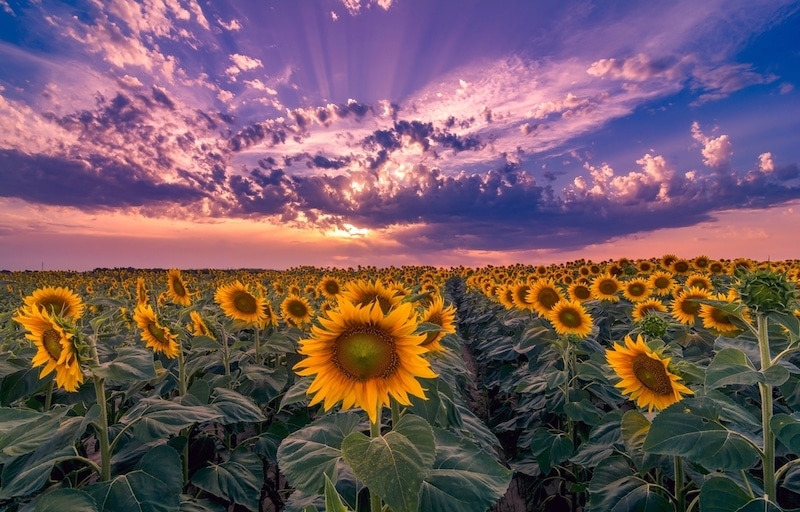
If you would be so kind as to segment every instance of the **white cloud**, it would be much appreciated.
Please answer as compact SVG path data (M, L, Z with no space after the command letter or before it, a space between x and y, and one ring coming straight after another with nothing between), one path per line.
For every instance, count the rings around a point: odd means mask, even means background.
M691 129L693 138L703 145L701 152L704 164L709 167L715 169L723 169L729 167L731 158L733 153L732 146L728 136L723 134L718 137L714 138L705 135L700 128L699 123L695 121L692 125Z
M217 19L218 23L227 30L232 31L238 31L242 29L242 25L240 23L237 19L233 19L227 23L221 19Z
M771 174L775 170L775 166L773 161L771 152L766 152L759 155L759 160L758 167L761 172L765 174Z

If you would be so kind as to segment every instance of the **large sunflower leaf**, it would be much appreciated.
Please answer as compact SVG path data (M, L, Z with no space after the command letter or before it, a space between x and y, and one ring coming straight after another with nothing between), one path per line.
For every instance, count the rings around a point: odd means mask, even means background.
M773 416L770 423L770 427L779 440L794 454L800 454L800 422L795 417L781 413Z
M97 512L97 507L93 498L87 493L81 490L69 488L61 488L43 495L33 503L31 508L27 507L21 512L61 512L66 511Z
M557 466L571 457L574 451L574 446L569 435L563 432L552 432L545 428L540 427L536 429L531 438L531 447L532 451L535 456L543 474L547 475L553 467Z
M419 510L435 510L439 512L483 512L506 493L513 472L500 464L490 455L471 442L442 429L434 428L434 434L436 442L436 456L432 467L422 485Z
M357 478L366 484L369 489L379 495L394 512L416 512L419 506L420 492L423 481L434 461L435 453L435 443L432 429L428 423L420 417L412 414L405 414L391 431L384 435L370 438L359 432L348 435L342 443L342 454L346 462L353 470Z
M705 383L706 390L709 390L733 384L740 384L749 385L764 381L764 375L755 369L745 353L735 348L724 348L716 354L714 358L707 368Z
M344 504L334 485L329 478L325 474L325 508L326 512L349 512L350 510Z
M700 509L704 512L734 512L738 510L748 502L751 497L734 482L728 478L720 477L713 477L704 482L700 492L699 499Z
M620 456L612 456L601 462L595 469L588 486L589 496L589 502L586 508L586 512L604 512L612 510L630 494L642 486L646 486L647 482L633 475L633 470L625 459Z
M337 481L336 466L342 455L342 442L347 435L357 431L361 418L357 413L345 412L324 417L287 436L278 447L277 456L279 466L293 487L310 494L321 494L324 486L324 475L328 475L332 481Z
M239 504L250 510L258 511L259 507L259 499L264 477L262 463L258 456L249 451L242 445L232 452L229 460L219 465L215 464L197 471L190 480L192 484L215 496L220 497L230 502Z
M13 426L0 437L0 463L6 457L14 457L32 452L51 439L53 432L58 429L62 418L69 410L64 407L59 407L46 413L41 413L36 416L29 415L27 421L23 420L21 416L17 417Z
M709 469L739 470L751 467L756 462L757 454L753 446L737 434L718 422L712 411L704 399L685 399L674 404L659 413L654 419L643 445L644 451L665 455L681 456L703 465Z
M90 371L96 376L116 382L141 381L146 381L154 379L157 377L153 360L153 353L145 348L127 346L121 348L113 360L91 368Z
M229 424L242 422L251 423L266 421L266 418L260 408L250 399L235 391L220 387L214 389L214 394L210 406L221 413L221 417L218 421L224 424Z
M120 419L121 424L126 424L137 421L133 429L134 436L145 442L160 439L179 432L184 428L200 423L219 419L222 415L218 409L207 406L188 406L167 400L155 399L142 399Z
M118 476L110 481L89 486L83 489L93 497L100 512L178 512L180 508L180 499L183 483L183 479L180 459L176 451L167 445L160 445L150 450L142 459L137 470Z
M631 457L639 471L640 475L644 475L658 465L658 456L644 452L642 448L646 437L650 430L651 424L649 420L640 412L636 410L629 410L623 415L621 423L621 433L627 452Z

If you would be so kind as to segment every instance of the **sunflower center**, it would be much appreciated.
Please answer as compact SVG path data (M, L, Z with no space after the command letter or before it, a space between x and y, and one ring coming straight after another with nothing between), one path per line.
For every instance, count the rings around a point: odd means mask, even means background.
M232 303L239 312L247 314L253 314L257 313L257 302L254 296L249 293L241 291L235 293Z
M558 318L561 323L565 326L571 328L577 328L582 326L583 324L581 317L578 312L572 309L565 308L558 313Z
M301 318L306 316L308 312L307 308L305 306L302 302L298 301L293 301L288 304L287 309L292 316L296 318Z
M524 304L528 303L526 298L531 286L523 285L515 291L515 295L516 299L518 299L520 303Z
M340 289L338 283L334 281L327 281L324 286L325 291L329 294L332 295L338 295L340 291Z
M617 284L612 280L603 280L598 284L598 289L602 294L607 295L611 295L617 292L618 288Z
M711 310L711 316L716 323L719 324L729 325L733 325L730 315L721 309L712 307Z
M69 304L61 300L55 298L53 299L46 299L40 302L40 306L48 313L61 314L59 315L69 316L70 308Z
M639 354L632 359L632 368L636 377L644 386L657 395L668 395L672 394L672 388L671 383L662 362L652 358L644 354Z
M435 324L441 326L442 326L443 322L442 318L440 313L434 313L429 316L429 317L426 321L426 322Z
M591 296L591 290L584 286L578 286L573 289L573 295L578 299L583 300L588 300Z
M41 340L44 348L53 361L58 361L60 358L62 350L61 339L61 335L55 329L49 328L43 332Z
M172 282L174 293L179 297L183 297L187 295L186 289L185 288L180 280L181 279L173 278Z
M538 296L539 301L544 307L548 309L552 309L560 300L560 298L556 291L548 288L544 288L539 291Z
M638 297L644 295L646 292L646 288L643 284L639 283L631 283L628 288L628 293L633 297Z
M392 375L397 367L398 359L392 338L384 331L380 329L367 327L359 327L344 333L337 338L334 352L333 361L337 368L351 380L364 381L374 378L386 378Z
M681 311L687 314L691 315L695 315L700 311L701 303L696 300L701 297L688 296L690 297L686 297L681 301L680 306Z
M147 327L148 332L160 343L165 345L169 343L166 338L164 329L154 322L148 322Z
M671 281L669 278L665 277L657 277L653 282L654 286L659 289L667 289L670 285Z
M683 261L679 261L674 263L674 267L675 271L680 273L687 272L689 269L689 265L687 262Z

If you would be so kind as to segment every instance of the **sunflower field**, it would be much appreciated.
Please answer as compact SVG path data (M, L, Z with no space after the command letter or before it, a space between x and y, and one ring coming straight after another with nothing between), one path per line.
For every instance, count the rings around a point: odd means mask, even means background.
M800 261L714 260L705 256L684 259L671 254L656 258L482 267L296 268L285 270L181 270L97 269L91 272L0 272L0 510L12 512L88 511L289 512L674 511L729 512L800 510Z

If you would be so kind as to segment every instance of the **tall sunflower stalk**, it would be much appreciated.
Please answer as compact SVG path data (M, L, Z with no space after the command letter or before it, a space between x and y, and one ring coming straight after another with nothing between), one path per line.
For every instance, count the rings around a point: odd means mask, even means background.
M106 481L110 480L111 474L110 468L111 448L109 440L109 433L107 401L104 378L93 371L93 378L97 404L99 408L99 414L98 421L92 423L97 433L101 459L100 470L100 481ZM96 344L96 332L95 335L88 337L88 343L92 362L96 368L100 366L100 362Z

